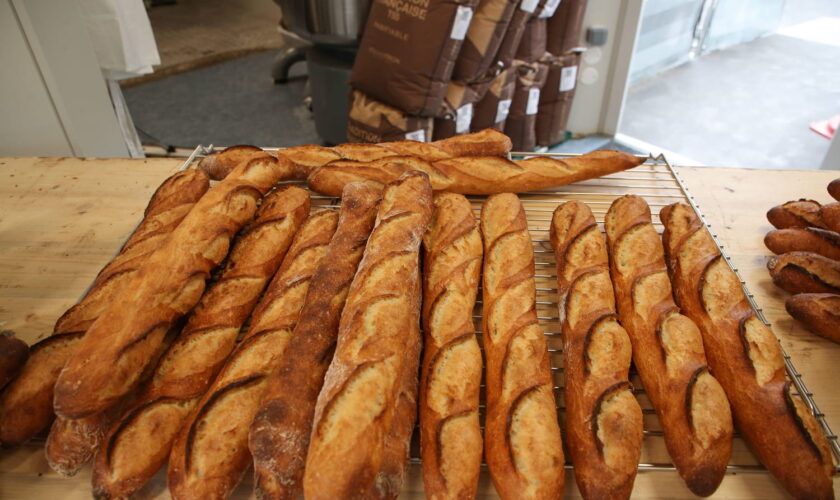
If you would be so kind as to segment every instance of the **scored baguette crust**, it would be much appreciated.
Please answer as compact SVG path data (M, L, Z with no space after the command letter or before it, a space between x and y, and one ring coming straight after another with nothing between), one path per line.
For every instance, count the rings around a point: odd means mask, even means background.
M834 498L832 478L834 468L828 443L817 422L800 398L791 394L790 382L786 379L784 361L778 341L772 331L757 318L744 293L738 278L726 263L710 235L692 209L685 204L674 204L662 209L660 217L666 227L663 237L668 254L676 290L681 306L700 326L710 365L726 391L740 432L759 459L794 498L826 499Z
M557 417L552 375L547 344L537 319L534 253L523 207L516 195L507 193L489 197L482 208L480 224L484 243L482 332L486 359L487 412L485 426L485 457L495 489L503 499L514 498L554 499L562 496L565 477L562 443Z
M313 273L324 255L337 225L338 213L332 210L322 210L311 215L301 226L280 268L254 311L247 333L234 350L211 385L179 432L173 445L169 463L168 482L172 497L178 499L228 498L252 460L247 446L249 427L259 406L259 402L269 374L277 367L299 318Z
M249 431L249 449L254 459L256 492L260 499L297 499L301 493L303 473L315 406L335 345L340 317L348 291L375 220L379 198L378 192L362 184L356 183L347 186L344 190L337 229L319 265L314 272L301 316L278 367L269 378L257 412Z
M13 331L4 331L0 333L0 391L20 372L29 356L29 346L23 341L15 337Z
M61 370L67 361L75 352L77 344L90 326L108 307L137 271L139 267L176 227L209 188L209 180L202 171L186 170L172 175L157 188L145 210L144 217L118 255L112 259L98 275L93 286L80 301L65 312L56 322L52 335L32 346L30 357L17 377L0 397L0 443L6 445L21 444L48 426L53 416L53 388Z
M141 488L167 460L174 439L190 412L211 383L234 346L240 329L253 309L268 282L277 271L294 237L310 210L309 194L299 187L287 187L268 194L263 200L254 222L239 236L220 277L202 297L181 333L157 366L150 382L123 418L112 426L97 455L93 472L94 497L99 498L127 498Z
M483 251L481 237L470 203L462 194L438 193L434 199L435 210L429 229L424 238L423 308L422 312L425 340L420 397L420 422L421 450L425 495L431 499L458 498L475 498L482 455L482 440L478 412L482 367L482 360L472 316L477 294Z
M131 280L131 285L114 297L111 307L95 321L60 374L55 386L54 406L57 414L67 418L80 418L105 410L137 386L140 376L152 360L160 353L164 337L173 322L188 312L200 299L211 271L227 255L231 238L255 213L259 199L281 179L291 175L291 165L266 154L255 157L239 166L226 178L205 194L158 250L149 256Z
M639 165L643 160L627 153L603 150L571 158L558 159L546 157L534 157L523 160L513 161L497 156L467 156L429 161L413 156L389 157L366 162L342 160L334 161L314 169L307 179L309 187L317 192L332 196L339 196L344 185L350 182L363 182L378 188L411 170L421 170L429 175L433 190L467 194L492 194L508 192L523 192L547 189L628 169Z
M830 195L836 200L840 201L840 177L830 182L827 186L827 190Z
M786 300L785 305L787 312L796 319L804 324L811 331L832 341L840 343L840 295L834 294L813 294L806 293L794 295Z
M764 240L766 247L776 254L801 251L815 253L834 260L840 260L840 234L829 230L811 227L806 228L796 227L769 231Z
M826 227L829 230L840 233L840 202L834 202L823 205L820 209L820 216Z
M767 213L767 218L770 223L778 229L783 229L793 227L810 227L827 228L821 217L821 206L819 202L813 200L803 199L798 200L790 201L772 208Z
M699 496L708 496L716 490L723 478L731 454L733 426L730 408L722 387L709 370L699 329L693 321L679 312L673 298L662 243L652 224L650 210L646 202L638 196L628 195L614 200L605 218L605 226L610 252L610 268L615 290L619 315L633 345L633 359L645 389L662 425L666 447L678 471L690 490Z
M618 321L612 284L610 280L606 239L598 228L591 211L584 203L573 201L558 206L554 213L550 229L551 244L556 258L560 316L562 320L566 418L566 440L574 468L575 478L583 498L602 498L625 499L630 497L640 458L643 435L642 411L632 392L633 388L628 379L632 350L628 335Z
M840 262L809 252L791 252L773 257L769 260L767 265L774 284L791 293L840 293Z
M214 180L222 180L239 164L262 152L262 149L251 145L236 145L228 147L221 151L204 157L199 163L198 168L206 172L209 177Z
M419 247L432 213L432 192L427 176L420 172L409 172L384 190L376 222L350 290L340 322L337 346L317 401L304 476L304 496L309 499L354 498L369 494L382 467L386 436L390 434L396 406L399 399L407 348L410 344L414 326L419 320L419 294L413 292L419 287Z

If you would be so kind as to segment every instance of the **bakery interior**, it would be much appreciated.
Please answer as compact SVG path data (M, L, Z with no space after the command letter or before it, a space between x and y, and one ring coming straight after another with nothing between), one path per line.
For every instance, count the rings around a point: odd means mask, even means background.
M840 360L840 173L840 4L833 0L107 0L2 0L0 97L0 498L733 498L835 498L840 490L840 399L832 370Z

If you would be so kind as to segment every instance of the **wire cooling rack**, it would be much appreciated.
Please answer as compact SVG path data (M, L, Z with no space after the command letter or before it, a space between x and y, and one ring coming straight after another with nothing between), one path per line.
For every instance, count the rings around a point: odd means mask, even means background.
M525 209L535 254L535 275L537 287L537 309L539 322L547 338L553 373L561 427L565 417L563 402L563 366L561 328L558 313L556 274L556 263L549 239L549 231L552 215L557 206L567 201L576 200L584 202L589 206L601 228L610 205L616 198L630 193L645 198L651 209L653 225L659 234L664 230L658 214L662 207L681 201L691 206L709 231L730 268L736 273L751 306L760 320L770 326L741 275L677 172L665 156L658 156L647 156L644 163L632 169L554 189L518 194ZM662 429L635 369L631 368L630 379L634 387L634 392L642 408L644 421L644 443L639 471L676 471L665 448ZM794 394L802 398L819 423L830 444L836 463L840 463L840 444L814 400L787 352L781 346L787 374L796 390ZM727 473L767 472L736 431L734 438L732 456L727 467ZM341 199L311 192L312 208L339 208ZM199 158L215 151L212 146L198 146L181 167L191 169ZM544 156L562 158L577 155L562 153L523 153L511 152L510 159L519 159L530 156ZM481 291L473 316L480 343L481 311ZM411 453L411 463L420 464L418 440L415 432ZM477 218L486 196L469 196ZM481 420L483 424L484 396L482 385ZM572 468L567 461L566 468Z

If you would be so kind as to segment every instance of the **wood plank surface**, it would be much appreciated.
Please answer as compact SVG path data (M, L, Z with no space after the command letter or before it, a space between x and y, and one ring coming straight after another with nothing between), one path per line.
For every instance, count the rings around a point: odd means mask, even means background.
M0 158L0 265L0 329L11 329L30 344L49 334L56 318L75 302L134 227L155 187L181 165L181 159L115 160ZM704 167L678 169L693 195L737 265L804 379L832 428L840 430L840 392L833 388L833 367L840 362L840 346L805 331L785 314L783 303L786 293L773 287L765 268L769 253L762 244L763 234L771 228L764 215L771 206L802 197L830 201L824 186L837 175L830 172L727 169ZM553 208L562 200L586 199L600 222L614 197L631 192L645 196L656 215L662 206L680 199L682 194L663 169L644 166L637 170L559 189L556 193L522 194L535 243L541 323L547 334L558 333L553 258L547 243L547 230ZM42 452L43 441L36 440L17 449L0 451L0 498L90 498L90 469L86 468L74 478L63 479L48 468ZM786 498L767 472L730 473L712 498ZM693 498L674 471L643 471L637 478L632 498ZM647 414L645 421L653 435L646 438L642 461L654 463L668 462L654 415ZM404 498L423 498L419 464L411 467L404 490ZM167 498L164 473L160 473L140 492L139 498ZM755 464L755 459L740 439L735 441L732 464ZM548 336L555 367L562 368L560 335ZM497 498L486 472L482 474L478 498ZM233 497L252 497L249 472ZM566 494L571 498L580 498L571 472L567 472ZM643 393L638 396L644 408L651 408ZM562 371L556 371L556 380L562 386ZM840 480L835 480L835 490L840 492Z

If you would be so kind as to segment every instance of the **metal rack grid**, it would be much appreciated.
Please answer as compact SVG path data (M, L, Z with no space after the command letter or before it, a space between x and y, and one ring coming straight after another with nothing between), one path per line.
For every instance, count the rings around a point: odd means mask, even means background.
M611 203L620 196L632 193L645 199L651 208L653 224L659 234L664 230L658 214L661 208L676 202L688 203L697 214L713 238L725 260L738 278L751 306L760 320L770 326L745 282L679 175L665 156L639 156L647 160L641 165L629 170L553 189L518 194L525 208L535 254L538 317L548 342L560 418L562 423L565 411L562 402L563 378L561 326L557 310L556 265L548 233L553 210L561 203L572 200L582 201L590 207L598 223L603 227L603 220ZM644 445L639 471L676 471L665 450L661 427L636 371L631 367L630 378L634 388L634 392L642 407L644 420ZM780 344L788 377L796 389L795 395L799 395L816 418L827 437L836 462L840 462L840 444L817 405L790 357ZM736 431L731 460L726 473L766 472ZM339 208L340 199L311 192L312 208ZM212 146L198 146L183 164L182 169L190 168L197 159L214 151ZM517 159L529 156L568 157L577 155L564 153L522 153L512 152L509 159ZM477 218L486 196L469 196ZM480 334L481 312L481 293L473 316L476 326L476 333ZM412 445L411 462L416 465L420 463L416 436ZM481 411L483 423L483 387ZM572 468L567 461L566 468ZM840 464L835 471L840 472ZM289 181L298 184L302 181Z

